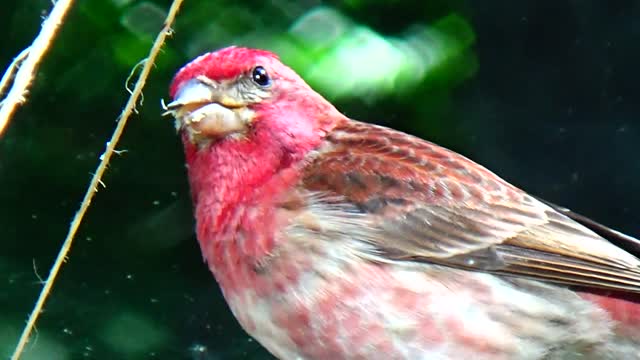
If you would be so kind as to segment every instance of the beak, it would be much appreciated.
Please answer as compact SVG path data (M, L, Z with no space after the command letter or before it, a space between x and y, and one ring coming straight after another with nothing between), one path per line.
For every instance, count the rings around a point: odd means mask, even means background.
M212 102L216 102L216 96L215 92L219 87L218 83L210 82L206 84L197 80L191 80L182 86L176 94L173 101L165 105L163 100L163 108L165 111L162 116L170 115L174 115L182 108L186 106L191 106L204 105Z
M247 129L249 119L246 106L233 99L227 95L223 85L208 79L193 79L184 84L177 92L173 101L168 104L162 104L164 111L163 116L172 115L176 120L176 127L177 131L186 130L192 139L209 138L217 138L232 133L241 132Z

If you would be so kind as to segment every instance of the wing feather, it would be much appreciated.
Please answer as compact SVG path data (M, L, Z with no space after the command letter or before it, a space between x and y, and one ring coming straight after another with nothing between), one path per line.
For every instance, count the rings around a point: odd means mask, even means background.
M426 141L387 128L351 121L335 128L318 151L311 156L304 170L301 192L328 194L348 204L362 214L358 240L368 243L378 256L391 261L421 261L574 285L635 292L640 292L640 260L570 217L559 208L546 204L507 183L483 167L460 155ZM640 244L635 238L620 234L622 239L627 239L631 248ZM585 218L591 228L611 230ZM322 201L322 197L315 196L315 201Z

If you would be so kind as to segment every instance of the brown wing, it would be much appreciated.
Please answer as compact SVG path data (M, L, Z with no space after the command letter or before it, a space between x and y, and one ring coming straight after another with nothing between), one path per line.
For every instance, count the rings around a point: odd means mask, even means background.
M577 285L640 292L640 260L606 240L589 229L507 183L489 171L460 155L423 140L385 128L348 120L333 130L305 168L303 185L307 190L335 195L354 205L367 219L362 223L371 229L360 239L372 244L379 255L390 260L426 261L440 264Z

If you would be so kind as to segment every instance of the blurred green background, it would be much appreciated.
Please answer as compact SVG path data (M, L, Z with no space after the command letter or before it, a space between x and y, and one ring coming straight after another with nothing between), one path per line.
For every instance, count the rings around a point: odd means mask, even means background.
M133 117L118 148L127 151L114 158L87 217L37 327L37 338L29 344L25 359L270 359L269 355L240 329L227 308L200 255L193 231L193 222L181 148L170 120L161 116L160 102L176 69L200 53L233 44L271 49L349 116L401 129L461 152L533 194L568 207L632 235L640 236L640 92L640 1L527 1L513 2L452 0L232 1L186 0L169 40L149 80L139 114ZM19 109L0 143L0 359L9 356L40 288L38 276L45 277L128 95L124 85L132 67L145 56L167 12L170 1L106 0L78 0L41 68L26 105ZM4 69L15 55L32 41L51 5L51 0L7 0L0 11L0 65Z

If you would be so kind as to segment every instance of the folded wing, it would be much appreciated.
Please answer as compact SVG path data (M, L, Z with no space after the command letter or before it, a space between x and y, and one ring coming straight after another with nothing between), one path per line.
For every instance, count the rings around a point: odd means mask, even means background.
M376 259L383 261L422 261L463 268L582 286L634 292L640 292L640 259L613 244L567 215L571 215L542 202L507 183L491 172L460 155L423 140L390 129L357 122L346 122L333 130L318 151L312 155L305 169L301 191L328 196L313 196L311 201L341 201L362 215L348 220L352 223L360 220L362 229L354 234L369 245ZM620 235L617 240L628 243L627 249L634 249L640 242L591 221L592 228L608 230ZM324 216L320 210L315 216Z

